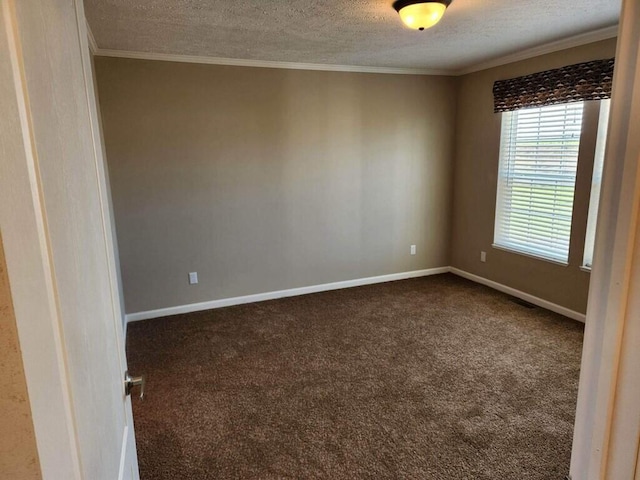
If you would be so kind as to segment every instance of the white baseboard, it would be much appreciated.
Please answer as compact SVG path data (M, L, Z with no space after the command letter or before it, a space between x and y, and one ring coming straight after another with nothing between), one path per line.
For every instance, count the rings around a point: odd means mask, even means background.
M290 289L223 299L146 311L139 312L126 315L126 323L149 319L226 307L275 299L374 284L446 273L450 272L459 276L521 299L535 305L584 323L585 315L562 306L474 274L452 267L443 267L391 274L330 283Z
M585 314L580 313L532 295L507 286L499 283L459 269L451 267L449 271L454 274L467 279L521 299L535 305L565 316L578 321L585 323Z
M134 313L126 315L126 323L131 322L180 314L213 309L268 300L347 288L433 275L447 273L451 270L449 266L406 272L357 279L297 288L243 296L216 300Z

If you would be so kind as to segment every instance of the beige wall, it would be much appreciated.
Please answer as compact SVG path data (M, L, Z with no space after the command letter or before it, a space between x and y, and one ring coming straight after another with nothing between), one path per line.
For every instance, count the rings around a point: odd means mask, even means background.
M492 87L495 80L511 78L575 63L615 56L615 38L467 75L462 78L459 85L458 98L456 155L453 191L454 195L452 249L452 266L526 292L579 312L585 312L588 290L589 274L580 270L586 226L597 118L597 105L589 105L586 111L585 125L588 129L583 136L579 161L569 260L569 266L563 266L492 248L499 155L501 116L493 113ZM480 263L480 251L487 251L487 263Z
M492 248L500 137L500 114L493 114L493 81L615 55L615 38L463 76L454 78L261 69L106 58L95 59L117 226L127 313L336 281L449 265L509 286L579 312L586 310L589 275L581 269L599 107L591 101L587 106L577 181L569 267ZM187 272L198 271L200 285L188 286ZM418 244L418 256L409 256L409 244ZM487 252L487 263L480 263L480 251Z
M304 71L217 66L96 57L96 70L119 245L127 313L264 292L448 265L450 258L451 181L454 140L456 79L436 77ZM200 284L188 286L187 273L198 271ZM409 256L409 245L417 244L418 255Z
M26 382L7 272L2 241L0 237L0 427L0 478L16 480L40 479L41 475Z

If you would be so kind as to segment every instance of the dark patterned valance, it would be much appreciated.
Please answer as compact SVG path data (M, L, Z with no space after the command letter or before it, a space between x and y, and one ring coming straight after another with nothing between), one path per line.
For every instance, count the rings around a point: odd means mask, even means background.
M510 111L530 107L537 107L554 104L590 100L598 100L610 98L611 94L613 72L615 58L577 64L507 80L496 81L493 88L494 98L494 112L501 112Z

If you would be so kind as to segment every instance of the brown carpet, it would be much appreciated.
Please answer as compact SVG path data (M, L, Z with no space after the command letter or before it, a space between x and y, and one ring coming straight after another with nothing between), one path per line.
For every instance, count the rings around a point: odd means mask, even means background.
M581 324L549 312L516 304L510 297L448 274L437 276L342 290L134 323L129 326L128 345L130 371L147 373L147 397L144 402L134 401L134 415L142 479L464 479L483 480L559 479L568 474L583 331Z

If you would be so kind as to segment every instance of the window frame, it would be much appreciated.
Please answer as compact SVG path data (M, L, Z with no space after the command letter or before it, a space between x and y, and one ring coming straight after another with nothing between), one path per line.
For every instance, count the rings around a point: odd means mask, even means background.
M585 101L521 109L502 113L501 123L500 146L495 208L494 215L494 226L492 248L529 257L562 266L569 266L571 243L573 228L573 217L575 206L578 164L581 153L582 136L585 130L586 109ZM545 252L544 241L537 245L521 246L517 242L508 240L508 233L504 229L505 218L511 223L510 212L505 214L505 201L508 201L507 197L505 179L510 176L508 170L515 168L515 160L507 157L509 151L514 148L517 137L513 136L518 127L518 119L514 122L513 115L526 110L539 110L548 109L552 111L565 105L569 111L572 107L576 111L576 104L580 104L580 121L577 145L573 147L574 151L567 158L575 156L575 160L571 159L573 169L571 206L569 215L564 220L569 222L566 240L566 254L561 257L548 252L553 252L553 241L548 242L549 249ZM566 130L567 126L562 126L561 130ZM554 200L557 195L554 190ZM531 178L532 183L537 179ZM553 115L547 111L547 115ZM530 205L529 210L534 208ZM538 145L543 142L538 141Z
M596 231L599 214L599 206L601 199L602 180L606 148L608 136L610 117L611 99L604 99L599 102L599 108L596 145L594 153L592 174L591 179L587 221L580 269L587 272L591 272L594 252Z

